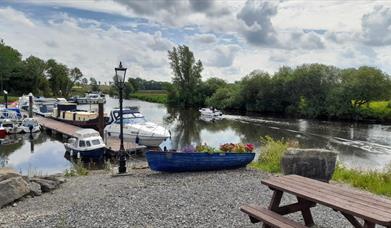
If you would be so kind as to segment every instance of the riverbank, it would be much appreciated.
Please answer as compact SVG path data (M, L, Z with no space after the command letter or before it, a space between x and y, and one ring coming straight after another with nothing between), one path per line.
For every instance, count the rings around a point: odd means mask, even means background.
M0 227L157 227L259 227L259 224L252 224L246 215L239 210L239 206L245 203L254 203L265 206L270 202L272 192L265 186L260 183L261 179L267 178L271 175L255 170L241 169L228 171L170 174L153 172L148 169L132 170L132 176L113 177L105 171L93 172L88 176L72 177L58 189L48 194L18 202L16 207L7 207L0 210ZM345 218L340 214L324 207L318 206L312 210L315 222L321 227L351 227ZM301 215L297 213L289 217L302 223ZM296 201L293 197L287 196L283 198L284 203Z
M138 91L129 95L131 98L135 98L141 100L150 102L166 104L167 102L167 92L162 90L157 90L155 91L151 90L148 90L144 91Z

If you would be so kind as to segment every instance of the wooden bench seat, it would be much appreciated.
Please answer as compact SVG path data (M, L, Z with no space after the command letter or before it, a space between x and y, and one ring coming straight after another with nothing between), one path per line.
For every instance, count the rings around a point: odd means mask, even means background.
M283 228L300 228L307 227L303 225L287 218L283 216L265 208L262 208L258 206L250 204L251 205L245 205L240 207L240 210L245 213L248 214L252 222L255 223L261 221L270 227Z

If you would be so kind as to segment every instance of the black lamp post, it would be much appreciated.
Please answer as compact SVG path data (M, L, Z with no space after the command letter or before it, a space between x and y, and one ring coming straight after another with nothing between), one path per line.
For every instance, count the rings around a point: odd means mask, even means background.
M124 146L123 139L123 90L125 81L125 77L127 68L122 67L122 62L120 62L119 67L115 67L115 78L119 91L120 114L120 136L119 134L120 140L119 163L119 173L126 173L126 159Z
M8 108L8 98L7 100L8 93L5 89L3 92L4 94L5 108Z

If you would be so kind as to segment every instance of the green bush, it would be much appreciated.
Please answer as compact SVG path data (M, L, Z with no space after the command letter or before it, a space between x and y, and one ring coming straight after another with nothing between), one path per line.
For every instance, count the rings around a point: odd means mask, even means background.
M87 176L89 172L87 168L86 169L80 160L76 160L78 161L72 162L72 167L70 169L66 169L64 175L64 176L68 177L77 176Z
M266 136L260 138L262 144L261 149L261 153L258 160L250 165L250 167L263 170L264 171L272 173L277 173L281 172L281 165L280 163L283 156L287 149L290 144L289 142L282 140L276 140L270 137L270 136Z

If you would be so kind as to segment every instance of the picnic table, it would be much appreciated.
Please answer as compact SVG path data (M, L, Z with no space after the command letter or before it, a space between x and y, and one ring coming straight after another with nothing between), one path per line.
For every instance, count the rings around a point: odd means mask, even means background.
M240 209L250 216L251 222L255 223L260 221L264 221L264 227L305 227L304 225L282 216L288 214L301 211L306 226L311 226L315 224L310 209L318 204L323 205L341 213L354 227L375 227L376 224L391 228L391 200L383 198L366 193L327 183L296 175L288 175L286 176L276 177L266 180L262 180L261 183L268 186L273 192L271 201L267 209L254 205L243 205ZM283 193L289 193L297 197L297 203L280 206ZM361 219L363 223L356 219Z

